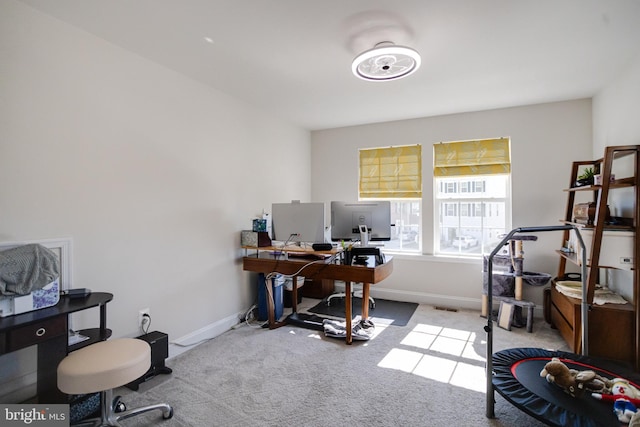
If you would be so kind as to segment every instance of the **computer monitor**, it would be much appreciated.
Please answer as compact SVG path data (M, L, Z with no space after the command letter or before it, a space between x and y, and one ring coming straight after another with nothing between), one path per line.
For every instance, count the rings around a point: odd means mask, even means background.
M331 237L332 241L351 241L360 239L360 226L365 224L370 234L369 241L389 241L391 238L391 222L390 201L369 201L351 202L331 201Z
M321 202L307 203L293 202L291 203L276 203L272 204L272 228L273 240L287 242L322 243L326 240L324 239L325 221L325 204Z

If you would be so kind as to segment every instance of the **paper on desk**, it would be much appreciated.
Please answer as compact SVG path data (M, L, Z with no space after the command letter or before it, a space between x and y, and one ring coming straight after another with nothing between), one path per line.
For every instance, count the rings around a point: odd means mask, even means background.
M89 339L89 337L87 336L76 333L70 333L68 337L68 345L70 346L84 341Z

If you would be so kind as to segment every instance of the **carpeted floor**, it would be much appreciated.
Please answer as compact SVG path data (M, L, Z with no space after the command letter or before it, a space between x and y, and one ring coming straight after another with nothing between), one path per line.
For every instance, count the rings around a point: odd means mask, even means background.
M130 408L164 401L174 406L175 416L170 420L162 421L159 413L152 412L123 422L124 426L206 427L227 426L439 426L542 426L538 422L512 406L496 393L495 418L486 418L486 379L484 371L486 353L486 320L475 311L444 311L420 304L406 326L377 326L374 339L349 346L342 340L326 337L320 332L289 326L274 330L245 326L227 332L168 361L166 365L173 369L173 374L157 377L141 385L139 393L123 388L117 390ZM533 334L523 329L508 331L494 327L494 351L515 347L534 347L567 350L563 340L542 320L536 319Z

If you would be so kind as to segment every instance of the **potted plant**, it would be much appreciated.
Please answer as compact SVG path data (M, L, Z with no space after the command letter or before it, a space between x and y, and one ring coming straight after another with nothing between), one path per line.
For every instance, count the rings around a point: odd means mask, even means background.
M593 185L594 183L594 177L595 173L593 168L591 167L586 167L582 172L577 178L576 186L582 186Z

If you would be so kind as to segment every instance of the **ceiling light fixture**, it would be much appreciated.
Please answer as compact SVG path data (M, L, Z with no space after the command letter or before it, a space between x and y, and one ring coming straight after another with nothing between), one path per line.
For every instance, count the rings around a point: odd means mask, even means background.
M395 45L393 42L382 42L375 45L375 47L360 54L353 60L352 67L353 74L359 78L370 81L386 81L399 79L407 76L413 73L420 67L421 61L421 57L417 51L408 47Z

